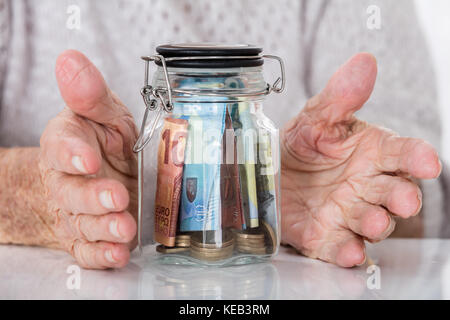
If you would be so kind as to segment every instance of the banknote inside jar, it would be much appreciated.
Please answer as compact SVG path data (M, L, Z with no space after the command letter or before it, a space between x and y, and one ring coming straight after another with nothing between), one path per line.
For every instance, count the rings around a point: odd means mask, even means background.
M254 111L260 107L260 102L245 99L235 102L233 97L213 97L201 96L196 103L175 103L173 113L164 121L181 120L177 125L170 125L165 122L163 132L160 136L158 161L158 188L166 191L157 193L155 203L157 208L171 208L167 211L167 217L155 211L164 218L157 220L163 223L157 228L162 233L161 240L168 239L165 243L158 241L166 246L165 251L161 247L158 252L171 253L168 248L181 248L172 253L182 253L203 261L215 261L227 259L234 255L267 255L275 252L277 245L277 214L276 171L271 153L279 147L270 140L274 128L266 125L261 128ZM209 76L205 74L195 77L184 75L174 80L173 88L185 88L202 90L214 88L245 88L248 84L245 77L220 75ZM205 139L202 148L208 149L212 155L207 161L196 161L196 157L202 153L194 148L193 138L199 132L214 132L214 138ZM254 143L245 143L248 136L254 136ZM171 154L183 155L182 161ZM178 160L177 164L171 162L171 157ZM169 232L176 226L176 234ZM180 137L184 137L185 141L177 142ZM164 134L170 126L171 132ZM248 155L254 155L253 161Z

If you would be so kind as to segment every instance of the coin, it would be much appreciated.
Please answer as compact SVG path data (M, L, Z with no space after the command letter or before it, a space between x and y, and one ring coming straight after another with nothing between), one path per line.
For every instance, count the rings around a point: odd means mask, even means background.
M255 240L260 239L264 239L264 234L260 233L251 233L237 232L235 233L237 238L246 239L253 239Z
M189 250L189 248L183 247L167 247L163 245L159 245L156 247L156 251L162 253L168 254L173 253L177 253L184 252Z
M234 243L234 239L231 233L226 233L222 242L207 242L203 241L203 238L201 234L198 234L192 237L191 242L191 246L194 246L200 248L208 248L213 249L218 248L222 248L230 246Z
M190 242L176 242L175 245L177 247L189 248L191 246Z
M261 228L255 228L250 230L242 232L235 232L237 248L239 252L250 254L262 255L266 254L266 243L265 234L263 233Z
M240 244L242 245L238 245L237 248L249 248L246 250L259 250L266 249L266 247L264 246L252 246L246 245Z
M234 239L231 239L231 240L221 243L222 244L216 243L206 243L191 241L191 246L199 248L215 249L220 248L224 248L233 245L234 241Z
M176 238L176 240L190 240L191 238L191 236L189 235L180 234L182 235L177 235Z
M237 238L237 243L247 244L258 245L265 246L265 240L263 239L249 239Z
M231 256L231 254L223 256L207 256L200 254L199 254L195 252L191 252L191 256L194 258L201 260L214 261L223 260Z
M192 257L202 260L222 260L232 256L233 252L233 246L231 246L225 249L221 249L221 251L215 252L214 253L210 252L203 252L196 250L191 247L191 251L190 252Z
M183 247L187 248L190 247L191 243L190 239L191 237L190 235L182 234L181 235L177 235L175 241L175 246L178 247Z
M232 252L235 246L231 245L226 247L220 248L202 248L194 246L191 246L191 251L195 251L206 254L222 254L226 252Z
M266 249L265 247L257 248L245 246L239 246L238 245L237 250L241 252L253 254L257 254L261 255L262 254L266 254Z
M234 239L230 233L225 238L223 243L204 243L200 241L204 237L199 236L192 239L191 244L190 252L192 257L202 260L208 260L213 261L225 259L232 256L234 248Z

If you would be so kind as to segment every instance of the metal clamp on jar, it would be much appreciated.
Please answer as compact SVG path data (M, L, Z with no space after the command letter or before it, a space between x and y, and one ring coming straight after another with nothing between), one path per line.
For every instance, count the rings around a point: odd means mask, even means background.
M146 108L139 136L133 151L138 152L139 172L139 205L138 226L139 248L142 247L142 221L144 190L143 150L148 144L155 155L157 167L156 191L153 209L154 219L154 240L160 244L156 247L163 262L216 265L241 264L255 262L272 257L278 251L280 235L279 140L277 127L263 114L263 103L265 96L273 92L281 93L286 85L283 60L276 56L262 54L262 48L246 45L193 44L162 45L156 49L157 55L142 57L145 62L145 83L141 91ZM279 62L281 74L272 85L264 81L263 66L265 59L273 59ZM158 67L151 85L149 79L150 62L155 62Z

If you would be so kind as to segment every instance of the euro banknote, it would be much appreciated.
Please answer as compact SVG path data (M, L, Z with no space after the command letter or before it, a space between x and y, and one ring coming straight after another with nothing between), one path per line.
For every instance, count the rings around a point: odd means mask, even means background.
M250 111L251 104L247 102L240 102L233 105L232 112L233 125L237 139L237 149L239 168L240 182L242 197L242 206L245 223L246 228L255 228L259 226L257 194L256 191L256 178L255 174L256 154L256 149L257 137L252 115Z
M181 187L183 174L184 156L186 142L188 122L182 119L174 119L169 118L165 119L160 137L160 142L158 150L158 165L157 186L155 200L155 220L154 224L155 230L155 241L170 247L175 246L175 241L180 200Z
M222 147L221 143L224 131L226 103L185 104L180 107L184 110L175 110L189 123L185 157L185 162L183 174L182 189L180 212L180 231L184 232L193 231L198 231L219 230L221 227L221 204L220 181L222 154Z

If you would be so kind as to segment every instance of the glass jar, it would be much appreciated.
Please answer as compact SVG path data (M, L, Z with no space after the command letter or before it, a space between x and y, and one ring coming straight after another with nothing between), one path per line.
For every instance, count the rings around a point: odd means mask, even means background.
M192 44L158 46L156 55L142 58L146 61L145 72L145 85L141 92L146 106L146 111L135 150L139 155L140 165L139 239L142 233L141 225L143 206L143 161L142 150L148 145L157 164L157 174L156 189L152 211L154 215L154 236L161 261L169 263L216 265L244 264L268 259L277 253L280 241L279 136L277 128L263 113L263 103L265 96L273 92L280 93L284 88L284 69L282 60L274 56L262 56L262 48L246 45ZM280 63L281 75L272 86L263 79L264 58L274 58ZM158 66L151 85L149 83L149 63L154 61Z

